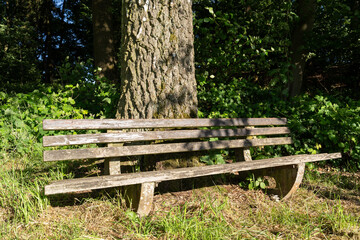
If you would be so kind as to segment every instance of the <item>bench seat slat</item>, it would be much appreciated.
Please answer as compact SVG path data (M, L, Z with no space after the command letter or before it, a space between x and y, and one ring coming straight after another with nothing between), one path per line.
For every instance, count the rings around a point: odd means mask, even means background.
M114 129L159 128L175 128L206 127L233 126L256 126L279 125L287 125L287 118L242 118L202 119L198 118L196 119L147 119L149 120L141 119L119 119L121 120L113 119L47 119L43 120L43 130L87 130Z
M63 135L51 136L43 136L43 146L47 147L54 146L62 146L84 144L112 143L121 142L147 141L156 140L183 139L208 138L221 137L230 137L249 136L270 135L289 134L290 132L289 127L264 127L266 128L232 129L217 129L195 130L186 130L164 131L155 131L133 132L106 133L94 134Z
M132 156L167 153L187 152L207 150L231 148L239 148L255 146L280 145L293 143L290 137L280 137L276 138L252 139L223 140L215 141L190 142L182 143L157 144L149 145L139 145L116 147L94 148L80 149L52 150L44 151L44 161L74 160L77 159L100 158L104 158L126 156Z
M75 192L98 189L138 184L149 182L157 182L189 178L219 174L234 172L244 171L268 168L310 162L341 158L341 153L333 153L331 154L299 155L259 160L247 162L240 162L229 164L214 165L197 167L181 168L168 170L144 172L107 176L93 177L78 179L72 179L57 181L49 185L45 186L45 195Z

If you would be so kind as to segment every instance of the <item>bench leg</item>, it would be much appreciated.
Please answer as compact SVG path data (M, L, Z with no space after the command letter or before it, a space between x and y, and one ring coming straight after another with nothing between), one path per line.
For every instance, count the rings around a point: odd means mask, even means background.
M289 199L292 195L299 187L302 181L304 174L305 167L305 163L301 163L296 165L284 166L274 168L264 169L261 174L263 176L268 176L273 178L276 182L276 187L268 189L268 193L276 195L283 200Z
M107 175L116 175L121 174L121 166L120 159L118 158L106 158L104 164L104 174Z
M302 181L304 175L305 167L305 163L299 163L301 164L265 169L261 170L251 171L256 176L260 176L262 177L267 176L274 179L276 186L268 188L268 193L276 195L283 200L289 199L292 195L299 187ZM236 149L235 154L238 161L252 161L249 148L245 148L241 149ZM256 138L256 137L249 136L247 139ZM246 128L252 128L251 126Z
M145 183L141 184L140 197L137 210L137 214L141 217L146 216L150 213L152 206L153 198L154 196L155 182L148 182L150 183Z

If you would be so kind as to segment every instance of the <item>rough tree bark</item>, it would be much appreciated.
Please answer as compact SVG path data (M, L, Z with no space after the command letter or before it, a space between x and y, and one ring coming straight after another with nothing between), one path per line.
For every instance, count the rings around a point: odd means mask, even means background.
M92 2L93 16L92 14L93 22L93 40L94 60L96 68L101 68L101 70L97 73L99 77L105 77L115 83L117 82L118 76L116 65L113 30L112 22L111 1L105 0L93 0Z
M194 62L192 1L174 0L153 1L147 0L123 0L122 4L121 55L121 93L116 118L121 119L181 118L192 118L197 117L197 97ZM190 158L179 155L162 155L161 159L157 156L157 163L151 159L143 159L141 168L145 170L170 168L182 166L193 166L198 164L197 158ZM179 190L181 183L170 186ZM129 194L136 192L136 189L128 189ZM137 199L131 197L135 204ZM162 187L169 189L167 185Z
M188 118L197 116L197 101L194 62L193 33L191 1L173 0L156 1L144 0L133 1L129 0L124 0L122 4L122 43L121 50L122 54L121 67L121 95L118 108L117 118Z
M306 51L304 50L304 46L305 38L306 34L312 30L314 24L316 4L315 0L298 0L297 13L299 17L299 21L294 30L292 36L292 43L290 48L291 56L292 69L291 70L293 78L289 85L289 96L293 97L300 94L303 82L303 76L305 67L306 59Z

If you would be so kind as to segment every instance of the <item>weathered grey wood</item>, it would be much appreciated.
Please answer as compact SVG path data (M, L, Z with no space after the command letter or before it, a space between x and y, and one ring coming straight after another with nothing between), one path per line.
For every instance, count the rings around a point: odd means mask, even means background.
M121 174L121 165L120 158L118 157L116 158L106 158L104 162L104 174L107 175L116 175ZM119 147L123 146L123 143L110 143L106 145L109 147ZM108 130L108 132L111 131L113 130ZM45 139L44 140L45 142Z
M272 135L287 134L291 132L288 127L267 127L263 128L224 129L217 129L195 130L185 130L163 131L128 132L107 133L95 134L60 135L54 136L43 136L43 147L58 146L62 146L84 144L112 143L121 142L146 141L156 140L179 139L211 138L218 137L232 137L247 136Z
M267 193L274 195L277 195L277 200L285 200L290 198L296 191L299 187L302 181L304 175L305 167L305 163L298 163L300 164L282 166L263 169L259 170L255 170L251 171L256 177L270 177L270 179L274 180L276 184L275 185L271 184L267 189Z
M74 160L77 159L104 158L124 156L133 156L155 154L159 154L183 152L187 152L209 150L215 149L236 148L256 146L291 144L292 142L291 137L280 137L278 138L250 139L226 140L195 142L177 143L150 145L141 145L117 147L94 148L80 149L52 150L44 151L43 157L45 161Z
M140 198L137 210L137 214L141 217L146 216L150 213L152 205L154 195L155 185L156 185L155 182L147 182L141 184L140 197Z
M156 182L205 176L227 173L260 169L291 165L309 162L321 161L325 160L342 158L340 153L333 153L331 154L299 155L259 160L244 162L239 162L231 164L214 165L188 168L182 168L167 170L133 173L109 176L92 177L79 179L72 179L57 181L45 186L45 194L48 195L54 194L75 192L88 190L99 189L122 186L145 183Z
M104 162L104 174L107 175L114 175L121 174L121 163L119 158L106 158Z
M273 189L273 194L276 194L283 198L281 199L284 200L289 199L296 191L299 187L302 181L304 175L305 169L305 163L301 163L299 164L287 166L283 166L276 168L264 169L267 170L267 175L274 177L275 180L277 185L275 191Z
M237 149L237 156L240 161L252 161L252 159L250 149L251 148L247 147L245 148ZM246 139L252 139L257 137L254 137L254 134L248 134L251 136L247 136ZM251 132L252 129L254 129L253 125L245 128L250 132Z
M288 119L284 118L234 118L202 119L198 118L198 119L132 119L124 119L120 120L112 119L47 119L43 120L43 130L72 130L107 129L118 129L141 128L173 128L206 127L233 126L255 126L278 125L286 125Z

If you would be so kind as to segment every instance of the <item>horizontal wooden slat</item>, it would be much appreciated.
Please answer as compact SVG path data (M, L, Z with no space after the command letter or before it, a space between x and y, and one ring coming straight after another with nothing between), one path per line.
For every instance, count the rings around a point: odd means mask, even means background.
M266 128L256 128L228 129L186 130L164 131L155 131L133 132L106 133L96 134L61 135L53 136L43 136L43 146L47 147L52 146L63 146L70 145L89 144L122 142L145 141L157 140L180 139L210 138L217 137L230 137L249 136L270 135L287 134L291 132L288 127L270 127Z
M248 139L226 140L197 142L175 143L151 145L140 145L116 147L93 148L81 149L52 150L44 151L44 161L52 161L69 160L95 158L103 158L129 156L172 153L183 152L187 152L231 148L238 148L256 146L291 144L292 142L291 137L282 137L280 138Z
M111 129L119 129L142 128L178 128L182 127L186 128L193 127L205 127L228 126L255 126L278 125L286 125L287 121L286 118L232 118L204 119L199 118L195 119L132 119L128 120L124 119L121 120L111 119L47 119L43 120L43 130L68 130Z
M215 165L197 167L185 168L180 168L168 170L144 172L116 175L75 179L63 180L55 182L49 185L45 186L45 194L48 195L54 194L76 192L88 190L100 189L138 184L149 182L158 182L172 180L182 179L219 174L253 170L276 167L295 164L341 158L341 153L333 153L331 154L300 155L252 161L229 164Z

